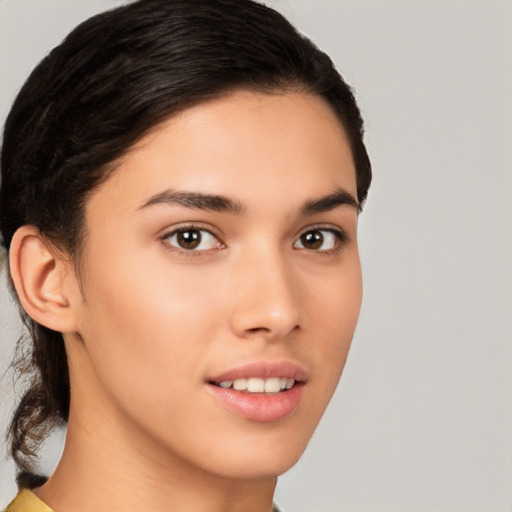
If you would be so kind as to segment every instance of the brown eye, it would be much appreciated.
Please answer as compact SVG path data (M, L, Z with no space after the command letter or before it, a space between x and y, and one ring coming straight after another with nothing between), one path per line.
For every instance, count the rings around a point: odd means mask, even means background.
M328 251L335 248L341 240L343 234L326 229L318 229L305 232L298 238L294 244L294 248L318 251Z
M307 249L318 249L322 246L324 239L323 234L319 231L314 231L303 234L300 238L303 247Z
M202 237L200 231L196 230L189 230L185 231L178 232L176 237L177 243L181 248L190 250L195 249L200 245Z
M215 236L208 231L203 229L186 228L175 231L162 239L170 245L178 249L189 251L202 251L220 247L220 243Z

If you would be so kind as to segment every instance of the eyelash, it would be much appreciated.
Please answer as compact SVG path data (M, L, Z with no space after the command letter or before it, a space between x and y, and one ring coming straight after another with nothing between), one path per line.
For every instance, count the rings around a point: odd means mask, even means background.
M214 238L218 243L216 249L220 250L226 247L224 243L220 240L219 236L215 235L212 231L200 225L190 224L178 227L169 232L165 233L160 239L167 250L184 257L196 257L204 255L205 252L208 252L212 249L200 250L188 250L180 248L175 245L170 244L167 240L176 235L190 231L208 233L208 235Z
M178 255L186 257L196 257L201 256L213 249L193 250L182 249L170 243L167 240L181 233L185 233L189 231L208 233L208 235L214 238L218 243L215 250L221 250L227 247L222 240L210 230L200 225L190 224L176 228L160 237L161 242L169 252L177 253ZM296 243L305 235L316 232L327 232L335 236L335 247L325 250L318 250L303 248L295 248L298 250L304 250L314 254L325 256L335 255L342 251L345 246L349 241L349 238L345 231L339 228L334 228L330 226L312 226L301 232L295 240L293 244L294 248Z
M342 251L349 241L349 238L346 232L340 228L334 228L330 226L312 226L301 232L295 241L294 244L298 241L305 235L316 232L326 232L335 236L335 244L333 248L325 250L317 250L304 248L303 250L305 250L316 255L326 256L330 256L338 254Z

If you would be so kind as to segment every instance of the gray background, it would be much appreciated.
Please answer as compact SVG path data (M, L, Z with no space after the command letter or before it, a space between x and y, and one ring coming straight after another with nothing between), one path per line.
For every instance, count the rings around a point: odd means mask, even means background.
M333 57L343 75L354 86L367 122L367 140L376 178L360 223L365 295L361 319L339 390L301 462L279 481L277 500L285 512L422 512L512 512L512 65L512 2L504 0L392 0L291 0L272 2ZM0 0L0 121L4 119L13 96L35 63L78 22L91 14L120 3L114 0ZM5 290L5 275L0 284L0 376L8 365L20 327ZM0 460L0 508L15 492L12 463ZM13 401L12 378L9 374L1 382L0 428L6 425ZM60 440L58 435L47 448L42 466L49 469L58 457Z

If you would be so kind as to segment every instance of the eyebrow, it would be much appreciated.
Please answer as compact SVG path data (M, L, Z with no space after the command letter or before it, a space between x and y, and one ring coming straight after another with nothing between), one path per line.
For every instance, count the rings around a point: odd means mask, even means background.
M221 195L216 195L182 191L167 190L153 196L144 203L139 209L143 209L157 204L179 205L187 208L229 213L239 215L243 214L245 210L241 203L237 201ZM345 205L360 211L360 206L356 199L348 192L342 188L338 188L332 193L323 197L306 201L300 210L301 216L309 216L315 214L327 212L341 206Z
M362 210L358 202L352 194L341 188L337 188L334 192L326 196L308 201L303 206L301 212L303 216L313 215L314 214L327 212L332 210L339 206L345 205L350 207L356 209L358 213Z
M164 204L184 206L188 208L221 212L231 213L239 215L243 213L244 209L240 203L236 201L221 195L215 195L191 192L168 190L151 197L141 208L141 209L158 204Z

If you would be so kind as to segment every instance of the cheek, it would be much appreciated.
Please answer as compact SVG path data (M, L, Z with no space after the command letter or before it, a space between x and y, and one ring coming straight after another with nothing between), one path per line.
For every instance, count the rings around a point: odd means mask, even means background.
M360 262L357 250L347 252L343 263L334 270L328 269L316 275L309 273L304 273L308 281L306 286L309 290L309 310L314 318L328 331L334 335L338 333L344 338L355 330L362 302L362 279Z
M310 348L312 357L323 370L321 373L327 387L334 391L344 366L359 316L362 299L362 279L359 259L355 255L337 275L332 275L330 279L325 280L322 287L311 297L310 306L310 322L314 322L316 334Z
M206 349L208 335L214 329L216 313L204 278L180 271L162 273L166 268L148 264L144 269L125 261L120 265L89 266L95 270L93 274L88 275L86 295L87 301L82 328L83 335L90 359L104 386L132 401L136 396L149 400L158 400L160 396L180 389L185 378L189 380L197 378L199 354ZM109 272L97 270L110 268Z

